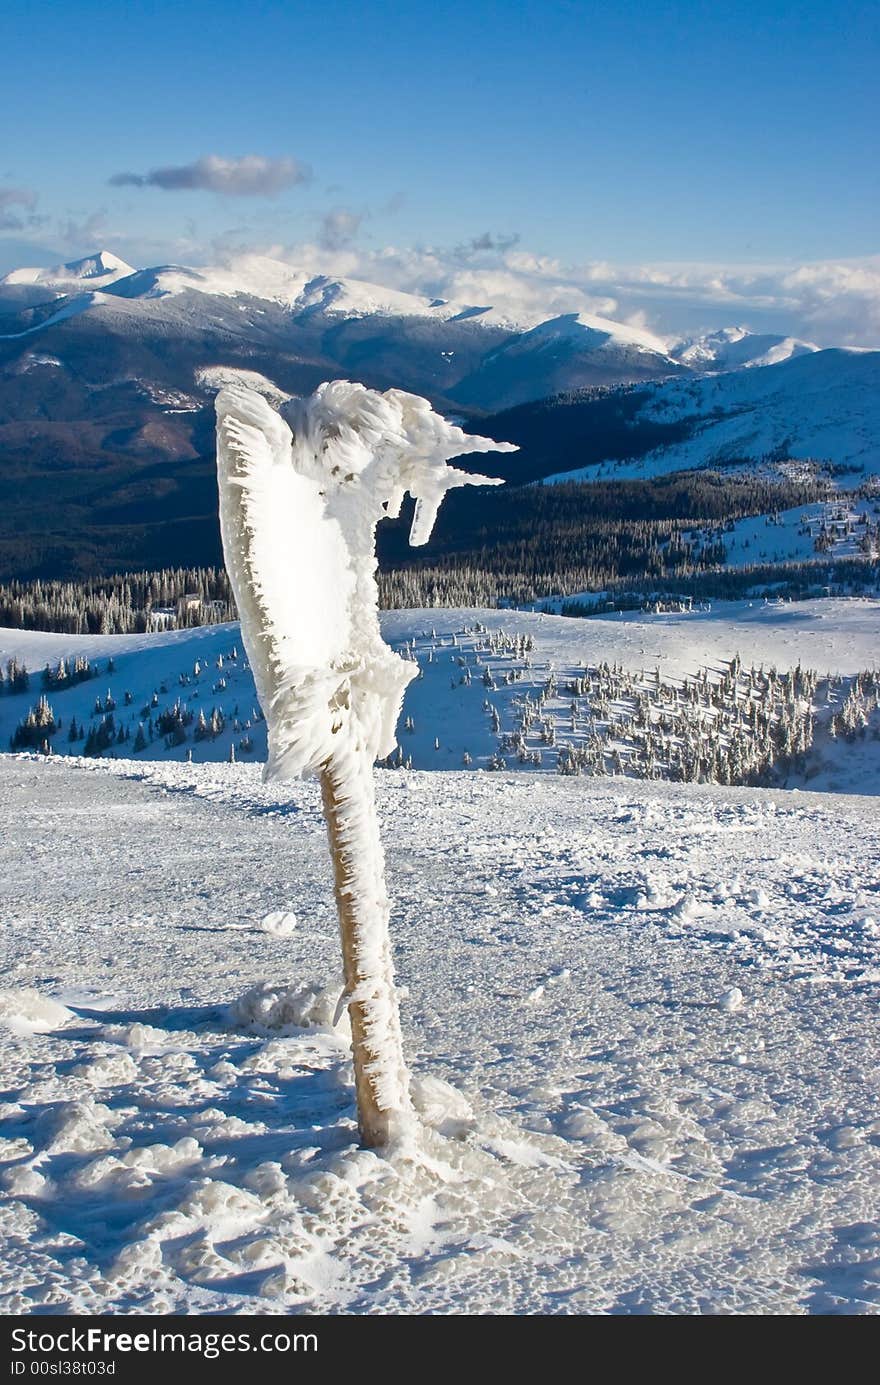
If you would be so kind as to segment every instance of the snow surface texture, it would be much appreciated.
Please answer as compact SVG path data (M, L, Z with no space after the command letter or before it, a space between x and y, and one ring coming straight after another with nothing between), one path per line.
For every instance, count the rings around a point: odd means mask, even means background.
M424 1152L386 1158L357 1148L346 1031L333 1027L341 986L321 807L314 783L262 784L257 766L95 762L89 770L60 760L0 759L0 867L6 886L0 1154L3 1308L5 1312L878 1313L880 1125L877 1118L880 828L868 801L759 791L459 774L388 774L379 778L380 808L399 913L394 932L416 1102L430 1131ZM268 914L296 912L296 931L278 938L261 926Z

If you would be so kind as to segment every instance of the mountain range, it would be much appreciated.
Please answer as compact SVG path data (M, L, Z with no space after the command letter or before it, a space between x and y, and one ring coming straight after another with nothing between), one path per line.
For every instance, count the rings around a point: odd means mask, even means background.
M309 274L276 260L250 255L219 268L156 267L137 270L106 250L53 269L17 269L0 279L0 358L6 374L54 363L94 390L136 379L145 389L178 391L200 404L197 371L213 365L238 363L268 373L290 392L309 387L316 374L348 372L378 386L400 385L470 409L491 412L571 389L622 384L772 363L818 348L789 337L752 334L739 327L674 343L638 327L579 312L520 322L492 306L463 304L401 292L352 279Z
M823 350L792 337L753 334L738 326L683 341L667 340L638 327L578 312L517 322L499 308L418 296L348 278L330 278L251 254L218 268L170 266L137 269L106 250L52 269L16 269L0 280L0 458L7 483L0 529L0 576L86 572L184 561L213 562L217 556L213 453L213 393L229 370L268 378L289 394L308 392L327 377L357 378L376 388L401 387L428 396L438 408L524 446L505 472L513 481L611 466L656 471L780 452L825 459L852 468L880 469L875 442L879 353Z

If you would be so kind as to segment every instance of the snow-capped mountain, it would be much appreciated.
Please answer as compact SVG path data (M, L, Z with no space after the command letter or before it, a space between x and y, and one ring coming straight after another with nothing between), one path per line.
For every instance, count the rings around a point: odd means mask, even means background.
M396 384L425 394L439 404L491 411L586 387L620 385L773 364L816 349L811 343L732 328L670 344L644 329L579 312L520 322L492 305L455 302L397 290L347 277L330 277L251 253L214 267L162 265L138 270L104 249L81 260L47 269L21 268L0 279L0 370L20 376L29 356L49 356L71 374L72 387L103 388L136 378L147 391L191 395L193 410L202 404L196 376L206 368L235 365L267 374L290 392L308 390L327 375L352 375L377 388Z
M15 270L0 281L0 456L20 483L8 489L0 519L0 566L5 575L135 568L187 561L209 565L217 561L213 401L218 381L236 373L273 382L280 395L307 394L327 378L354 378L376 388L402 387L429 398L442 412L476 416L476 430L523 446L501 472L512 480L532 480L581 467L585 476L664 471L779 452L878 471L877 353L810 350L808 344L728 330L678 348L639 328L582 313L517 324L490 305L468 305L312 273L275 260L250 255L220 268L171 266L136 269L105 251L53 269ZM498 417L485 429L478 420L489 413Z
M698 371L724 371L777 364L797 356L818 351L819 347L812 343L788 336L754 333L743 327L737 326L681 340L668 349L670 356L685 366Z
M457 396L463 403L476 405L490 396L509 408L524 402L590 386L628 383L661 378L682 373L682 365L670 357L662 340L643 330L584 313L560 315L512 337L485 357L477 370L458 384Z
M192 411L209 404L207 392L197 387L198 372L214 366L236 366L268 374L290 393L307 392L326 377L352 376L377 387L401 386L426 395L442 405L455 406L457 382L476 371L486 354L525 329L487 305L462 304L400 292L353 279L316 275L265 257L247 256L219 268L164 266L135 270L103 252L84 261L50 270L17 270L0 281L0 373L19 379L37 357L51 357L65 374L67 387L80 396L135 380L149 393L188 395ZM0 377L0 414L24 418ZM66 413L65 422L92 415L92 406L84 402L85 414ZM489 396L475 401L479 407L494 407L498 401Z
M274 376L290 391L309 389L328 374L353 375L374 386L400 385L426 394L438 402L490 410L586 385L612 385L679 374L687 368L667 354L662 340L636 328L583 314L520 322L491 305L462 303L403 292L351 278L315 274L267 257L245 255L219 267L159 266L136 270L106 251L50 270L19 269L0 279L0 360L13 368L30 349L51 355L79 378L106 385L126 372L160 388L191 392L198 369L233 363Z
M49 269L21 268L0 278L0 310L14 310L26 289L28 304L47 303L84 294L94 295L80 304L80 310L124 311L124 303L140 302L143 316L193 320L201 316L205 325L211 322L211 309L193 298L255 300L285 309L293 320L318 315L348 319L378 318L419 319L440 323L466 321L517 334L529 327L488 306L474 306L396 290L347 277L334 278L301 270L284 262L257 255L245 255L218 267L158 266L137 270L105 250L84 259ZM31 331L43 330L48 320L32 324Z
M717 468L769 460L799 459L830 463L854 476L880 474L880 353L834 349L806 353L761 369L735 371L649 384L645 389L619 396L551 401L486 420L486 432L522 444L524 461L547 465L555 456L569 465L554 468L556 480L641 477L705 467ZM615 430L609 413L622 420Z
M50 268L19 268L0 278L0 307L9 302L34 304L53 301L59 297L104 288L135 273L134 268L109 251L103 250L82 259Z

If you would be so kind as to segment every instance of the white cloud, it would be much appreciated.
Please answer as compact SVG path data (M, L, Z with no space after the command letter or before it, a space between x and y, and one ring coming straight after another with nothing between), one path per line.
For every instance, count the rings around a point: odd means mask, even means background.
M97 210L80 219L70 217L56 224L56 237L66 250L81 250L85 253L89 253L109 238L107 216L105 210Z
M353 243L359 231L364 218L363 215L346 208L336 208L326 212L322 218L318 237L321 247L330 251L337 251L349 246Z
M33 228L42 224L46 219L35 212L38 199L36 192L26 187L13 187L0 188L0 230L17 231Z
M292 158L270 159L252 155L239 158L225 158L215 155L207 155L187 165L158 167L145 174L125 172L114 175L108 181L114 186L154 187L167 191L204 190L227 196L274 196L288 187L309 181L311 173L307 166Z
M497 308L527 324L561 313L584 312L613 317L646 328L668 339L729 325L744 325L752 330L797 335L821 344L880 347L880 255L861 259L788 264L739 265L650 263L630 265L599 261L570 264L519 247L499 250L494 238L487 235L453 248L306 244L262 249L314 273L357 277L401 290Z

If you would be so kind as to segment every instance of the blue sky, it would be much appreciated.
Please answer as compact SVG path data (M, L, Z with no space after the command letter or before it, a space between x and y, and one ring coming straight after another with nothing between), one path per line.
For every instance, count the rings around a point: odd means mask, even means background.
M877 96L880 12L875 4L743 2L636 5L473 0L469 3L233 3L22 4L6 0L0 33L2 55L0 189L26 192L30 202L6 203L0 271L25 260L68 258L106 243L133 262L206 259L231 248L274 249L314 243L375 258L387 246L432 249L442 257L489 234L482 263L501 264L515 237L518 251L570 268L599 262L763 267L874 257L878 247ZM267 196L228 196L200 187L110 186L113 175L188 168L210 155L296 161L312 174Z

